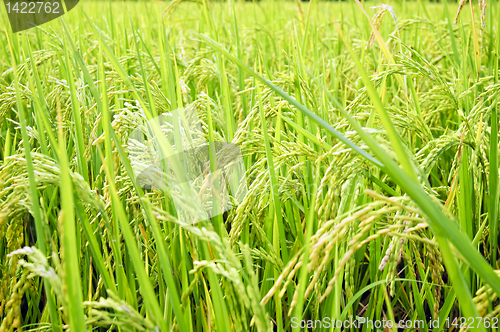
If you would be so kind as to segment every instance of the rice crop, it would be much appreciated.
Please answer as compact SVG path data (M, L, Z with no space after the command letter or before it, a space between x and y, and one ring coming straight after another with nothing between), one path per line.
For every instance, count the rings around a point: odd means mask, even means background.
M19 33L12 33L4 9L0 17L0 224L0 331L306 331L497 330L500 311L498 111L499 96L500 8L498 2L357 1L295 1L227 2L174 0L170 2L148 1L85 1L59 19ZM172 185L166 187L137 176L137 167L148 168L151 174L162 173L162 163L147 155L149 147L133 139L133 131L161 115L172 122L156 125L149 136L160 140L160 156L172 150L163 133L172 134L174 147L186 136L194 146L205 147L201 173L193 180L198 189L180 196ZM227 165L238 162L244 172L225 199L219 186L208 174L218 162ZM386 321L381 325L334 325L333 321ZM212 211L201 220L187 216L199 211L198 199ZM173 165L174 172L161 175L166 182L184 168ZM188 117L195 129L188 132L180 123ZM184 116L177 110L190 110L197 116ZM224 210L217 210L217 200L224 201ZM404 326L404 321L422 324Z

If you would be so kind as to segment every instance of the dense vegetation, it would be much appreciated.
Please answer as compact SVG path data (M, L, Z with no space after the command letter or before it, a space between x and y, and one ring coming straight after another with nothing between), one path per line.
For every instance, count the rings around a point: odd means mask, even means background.
M355 317L396 321L440 319L440 327L457 317L498 317L500 310L499 246L498 121L500 26L499 3L460 4L462 12L454 23L458 5L403 1L374 8L355 2L280 2L273 0L258 3L232 2L84 2L62 18L18 34L11 34L4 12L0 38L0 331L81 331L280 331L301 330L291 320ZM184 107L196 108L205 141L232 142L242 148L248 191L240 205L223 214L192 225L179 217L167 191L140 188L131 166L128 137L140 118L146 119Z

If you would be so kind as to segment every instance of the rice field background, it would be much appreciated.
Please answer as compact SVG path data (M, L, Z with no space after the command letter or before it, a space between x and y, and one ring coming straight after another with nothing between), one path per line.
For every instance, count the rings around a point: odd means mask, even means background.
M395 2L296 2L292 1L232 2L180 1L166 2L84 1L62 18L15 35L11 32L4 9L1 15L0 56L0 331L341 331L346 330L402 331L399 320L425 321L425 325L407 330L496 330L500 310L498 140L500 9L498 2L461 3ZM134 175L128 137L140 121L183 108L195 109L204 142L230 142L240 147L245 168L246 195L230 211L194 224L182 219L168 191L141 187ZM347 328L308 325L325 317L339 320L364 318L397 322L392 326ZM209 177L199 177L204 190L210 187ZM429 320L439 320L439 326L429 326Z

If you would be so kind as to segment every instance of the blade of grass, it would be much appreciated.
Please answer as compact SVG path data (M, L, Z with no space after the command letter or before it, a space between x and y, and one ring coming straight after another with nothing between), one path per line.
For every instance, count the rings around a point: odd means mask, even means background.
M85 149L83 135L83 131L82 122L80 114L80 104L78 99L76 95L76 88L71 68L67 67L67 81L69 85L72 112L73 112L74 125L76 133L77 156L77 160L79 172L82 175L86 182L90 184L89 176L87 166L87 161L84 155ZM69 66L70 60L66 43L64 43L64 49L65 61Z
M63 132L62 113L58 106L58 130L59 148L60 182L61 208L59 216L62 221L62 228L61 241L63 245L64 261L64 282L66 286L66 301L68 305L69 324L72 331L78 332L86 330L85 320L83 310L81 284L79 269L79 259L77 247L76 231L74 213L73 190L73 183L70 174L70 170L66 148L67 148L65 136Z
M261 91L258 82L256 87L259 104L259 108L262 130L264 141L269 174L270 178L272 198L274 206L274 220L276 221L279 234L279 238L281 247L281 252L284 264L286 265L289 259L286 239L281 212L281 204L279 192L279 184L277 179L273 157L270 145L268 129L265 114Z
M497 104L498 100L494 100L495 104L492 109L491 116L491 130L489 158L490 165L489 172L489 212L490 234L490 248L492 255L493 268L498 268L496 263L497 259L498 245L498 216L500 195L500 191L498 177L498 171L499 167L498 162L498 108ZM500 33L498 29L500 29L500 19L496 20L498 24L497 29L496 43L497 55L500 51ZM495 68L494 83L498 85L498 61L495 59ZM500 18L500 9L498 13Z
M17 70L17 62L13 55L12 59L17 111L19 117L21 130L21 134L26 162L27 171L29 183L30 196L37 240L37 246L45 257L48 253L41 210L35 175L35 171L31 154L31 148L30 139L28 135L24 105L22 101ZM48 301L48 307L51 320L51 325L55 332L62 331L60 319L56 311L56 307L54 297L51 291L51 287L48 281L44 280L45 290ZM13 53L11 47L11 54L15 54ZM10 47L10 41L8 41Z
M301 295L304 294L307 287L308 277L308 266L310 250L311 237L313 234L313 224L317 221L315 216L316 212L314 208L308 210L307 216L306 227L305 241L303 249L304 254L302 260L302 266L300 269L298 279L298 290L296 290L297 294L299 295L297 299L293 299L297 301L297 303L294 309L292 317L296 317L300 320L302 320L304 315L303 312L303 306L305 301L305 297ZM315 181L313 185L313 191L311 195L312 199L311 206L315 206L316 196L316 191L318 187L319 179L319 167L316 167ZM300 326L292 327L292 331L300 331Z
M164 321L162 312L158 303L153 287L145 270L145 266L137 246L135 238L128 222L128 219L119 198L114 181L109 172L108 166L106 165L108 161L102 156L105 165L104 170L107 176L112 203L116 209L117 213L117 219L119 222L121 231L135 271L137 274L137 280L140 286L140 290L143 296L143 299L154 320L158 325L161 331L166 332L169 330ZM102 154L102 152L99 146L97 147Z

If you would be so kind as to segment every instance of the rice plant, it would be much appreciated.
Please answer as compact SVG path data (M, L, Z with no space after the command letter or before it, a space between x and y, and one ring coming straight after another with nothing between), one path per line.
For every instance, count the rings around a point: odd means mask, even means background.
M423 1L359 2L296 1L226 2L174 0L170 2L85 1L59 19L18 33L12 33L6 12L2 9L0 43L0 331L304 331L497 330L500 312L498 110L499 99L500 7L497 2L430 3ZM186 170L192 176L188 180L177 177ZM237 163L241 174L226 170ZM193 184L189 190L179 189L183 183Z

